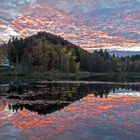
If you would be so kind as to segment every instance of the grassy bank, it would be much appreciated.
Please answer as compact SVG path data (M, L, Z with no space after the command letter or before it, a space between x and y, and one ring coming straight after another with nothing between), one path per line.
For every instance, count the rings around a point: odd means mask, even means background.
M26 77L30 78L43 79L54 80L61 79L76 78L76 79L85 78L93 75L89 72L77 71L79 72L73 73L66 73L58 71L48 71L33 69L28 70L23 68L16 68L14 69L6 69L0 70L0 76L18 77Z

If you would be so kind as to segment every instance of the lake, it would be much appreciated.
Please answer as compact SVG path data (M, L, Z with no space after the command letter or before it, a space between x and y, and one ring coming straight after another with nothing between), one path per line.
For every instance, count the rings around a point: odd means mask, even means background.
M140 82L129 83L131 82L117 82L89 81L78 81L49 81L11 82L1 82L0 87L0 140L95 140L140 140Z

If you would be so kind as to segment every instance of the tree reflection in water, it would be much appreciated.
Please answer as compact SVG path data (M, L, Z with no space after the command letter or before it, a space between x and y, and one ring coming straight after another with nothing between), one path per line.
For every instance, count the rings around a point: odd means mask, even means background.
M136 97L128 96L119 97L117 94L121 92L128 92L134 94L137 90L139 94L140 89L140 85L132 85L98 84L68 84L64 83L60 84L45 83L47 84L33 84L27 85L29 90L26 90L25 84L15 85L10 85L11 87L8 93L0 95L0 139L6 139L11 140L15 139L20 140L36 139L49 140L77 140L94 139L98 140L103 139L109 139L111 140L118 139L127 140L125 139L134 140L132 139L139 140L140 138L140 128L139 130L140 122L140 96ZM20 93L19 90L19 86L20 88ZM116 93L113 95L111 94Z
M81 84L75 83L71 84L65 83L48 83L44 84L35 84L27 85L23 84L17 85L10 85L10 90L7 92L9 93L7 97L8 98L13 102L9 105L9 109L16 111L26 109L30 111L37 112L38 114L42 114L45 115L56 111L61 109L75 101L79 100L85 97L89 94L93 94L95 96L93 97L107 98L110 92L114 92L118 89L122 89L139 91L140 90L140 86L138 85L124 85L104 84Z

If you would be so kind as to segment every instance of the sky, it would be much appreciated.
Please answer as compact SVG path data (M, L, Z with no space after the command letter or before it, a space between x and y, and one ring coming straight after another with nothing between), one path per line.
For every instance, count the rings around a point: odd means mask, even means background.
M102 48L132 51L140 51L140 0L0 0L0 41L6 41L13 36L26 37L36 33L40 31L44 31L53 33L61 36L78 45L87 50L91 51L98 48Z

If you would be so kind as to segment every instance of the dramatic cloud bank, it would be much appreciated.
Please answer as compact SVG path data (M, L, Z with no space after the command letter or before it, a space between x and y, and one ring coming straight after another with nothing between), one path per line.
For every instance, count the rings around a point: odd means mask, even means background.
M98 48L112 48L116 49L129 50L130 47L131 50L140 51L140 0L19 0L21 1L13 0L1 0L0 7L0 40L6 40L13 36L18 36L25 37L35 33L39 31L46 31L54 33L60 35L76 44L77 44L86 49L91 50Z

